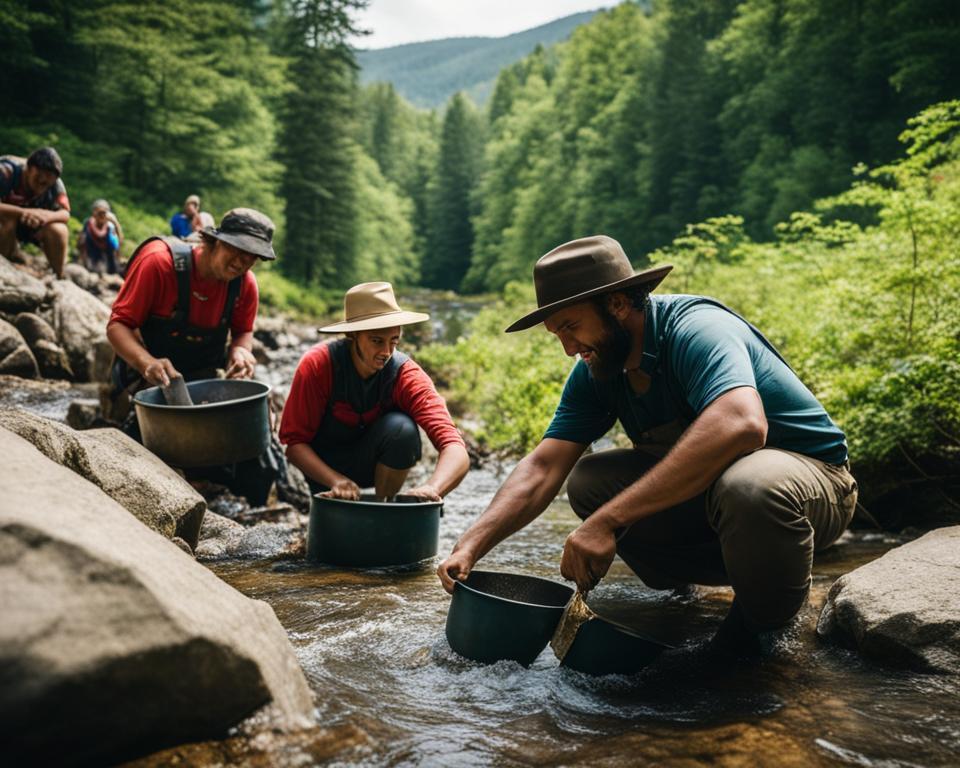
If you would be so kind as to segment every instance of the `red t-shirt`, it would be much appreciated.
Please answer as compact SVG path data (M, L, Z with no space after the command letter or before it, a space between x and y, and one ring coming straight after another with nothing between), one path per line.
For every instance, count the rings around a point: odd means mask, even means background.
M178 297L178 285L170 250L162 240L155 240L145 246L133 261L118 295L112 307L110 322L118 322L132 329L141 328L150 316L169 318L173 313ZM194 269L191 274L191 293L188 322L202 328L213 328L218 325L225 305L228 283L217 280L200 280L196 272L197 259L202 258L202 248L193 248ZM253 330L258 307L258 286L252 271L247 271L242 277L241 287L231 318L231 331L233 338Z
M316 435L326 412L329 398L333 388L333 367L327 341L309 349L298 364L282 415L279 437L283 445L310 443ZM393 402L396 408L406 413L423 429L438 452L451 443L466 446L448 411L444 400L437 392L429 376L412 359L402 366L394 385Z

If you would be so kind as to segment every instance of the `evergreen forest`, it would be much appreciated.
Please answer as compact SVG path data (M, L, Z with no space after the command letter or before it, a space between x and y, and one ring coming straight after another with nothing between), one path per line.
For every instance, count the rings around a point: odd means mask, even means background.
M166 0L0 0L0 92L4 97L0 152L24 155L47 142L60 149L77 228L95 198L107 197L127 229L127 251L144 237L162 231L187 194L197 193L216 218L234 205L259 207L278 223L278 261L258 275L266 304L295 311L320 313L353 283L381 278L401 286L493 295L466 340L421 349L422 362L445 387L455 410L480 416L488 447L516 453L539 440L570 366L554 340L538 330L505 338L501 328L532 301L529 273L539 255L574 237L602 233L618 238L637 268L659 261L677 265L663 290L716 295L763 328L847 432L865 503L894 521L907 498L960 516L960 106L960 9L952 0L628 0L575 28L567 41L536 49L500 70L488 101L481 108L460 92L432 111L412 106L389 81L362 85L353 41L361 0Z

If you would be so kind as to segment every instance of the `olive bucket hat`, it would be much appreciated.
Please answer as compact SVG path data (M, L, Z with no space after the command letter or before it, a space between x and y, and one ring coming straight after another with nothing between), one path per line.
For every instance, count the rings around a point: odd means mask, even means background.
M560 309L586 300L594 296L642 285L652 291L672 269L672 265L663 265L636 273L619 242L607 236L601 235L577 239L559 246L541 257L535 265L533 275L538 307L506 328L507 333L526 329L541 322Z
M276 255L272 246L272 240L275 228L271 219L257 210L246 208L235 208L224 214L219 227L206 227L202 230L203 234L225 242L241 250L254 255L263 260L276 260Z
M389 282L369 282L355 285L346 292L344 299L344 320L319 328L318 331L324 333L340 333L354 331L373 330L413 324L429 320L429 314L402 310L396 300L392 286Z

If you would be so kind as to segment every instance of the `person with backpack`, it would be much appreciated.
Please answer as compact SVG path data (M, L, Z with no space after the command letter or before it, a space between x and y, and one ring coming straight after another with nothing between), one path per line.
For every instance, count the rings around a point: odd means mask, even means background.
M426 314L401 310L389 282L371 282L353 286L344 297L344 320L318 329L324 333L344 333L345 337L319 344L308 350L298 364L281 419L280 442L286 446L286 458L304 473L313 493L324 492L335 498L359 499L361 488L373 487L378 498L391 498L400 491L409 471L421 458L420 426L440 454L431 477L424 483L403 493L426 500L439 501L458 485L469 470L469 459L464 441L429 376L411 358L397 350L404 326L430 319Z
M582 522L565 540L559 571L585 594L604 577L616 553L652 589L682 589L692 584L733 586L732 607L707 647L708 655L723 658L762 655L802 608L810 588L813 554L837 541L853 516L858 486L850 471L845 436L761 331L717 301L703 296L650 294L672 268L668 264L635 273L620 244L605 235L572 240L544 255L533 269L538 308L512 324L507 333L542 324L557 337L567 355L580 357L569 375L551 423L538 446L519 463L489 504L437 569L441 584L449 592L491 548L541 515L566 480L569 503ZM619 420L633 447L584 453Z
M113 367L110 418L124 423L124 431L139 440L139 430L129 402L138 390L149 386L164 385L180 375L187 381L216 377L219 368L227 378L252 378L257 364L251 347L259 297L257 281L251 269L257 261L272 261L277 257L272 246L274 224L267 216L253 209L235 208L225 213L219 227L204 228L199 243L154 236L140 244L128 262L125 280L113 305L106 335L117 356ZM285 466L273 454L230 467L213 479L239 490L256 506L264 504L274 477L285 473ZM256 482L257 466L262 467L264 477Z
M70 217L70 205L66 190L61 178L63 166L60 156L53 147L44 147L36 150L26 159L10 155L0 156L0 255L13 260L19 255L19 243L33 243L42 249L55 276L62 279L67 256L69 235L67 224Z

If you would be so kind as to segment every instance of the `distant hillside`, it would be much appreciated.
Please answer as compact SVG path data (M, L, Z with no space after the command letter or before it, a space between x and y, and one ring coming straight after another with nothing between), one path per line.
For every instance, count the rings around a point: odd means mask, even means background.
M526 56L539 44L546 46L565 40L576 27L589 21L598 11L589 11L568 16L535 28L500 38L478 37L451 38L379 49L358 51L357 56L361 69L361 83L391 82L401 95L416 106L427 108L442 106L456 91L465 91L476 104L484 104L490 95L498 72L504 67Z

